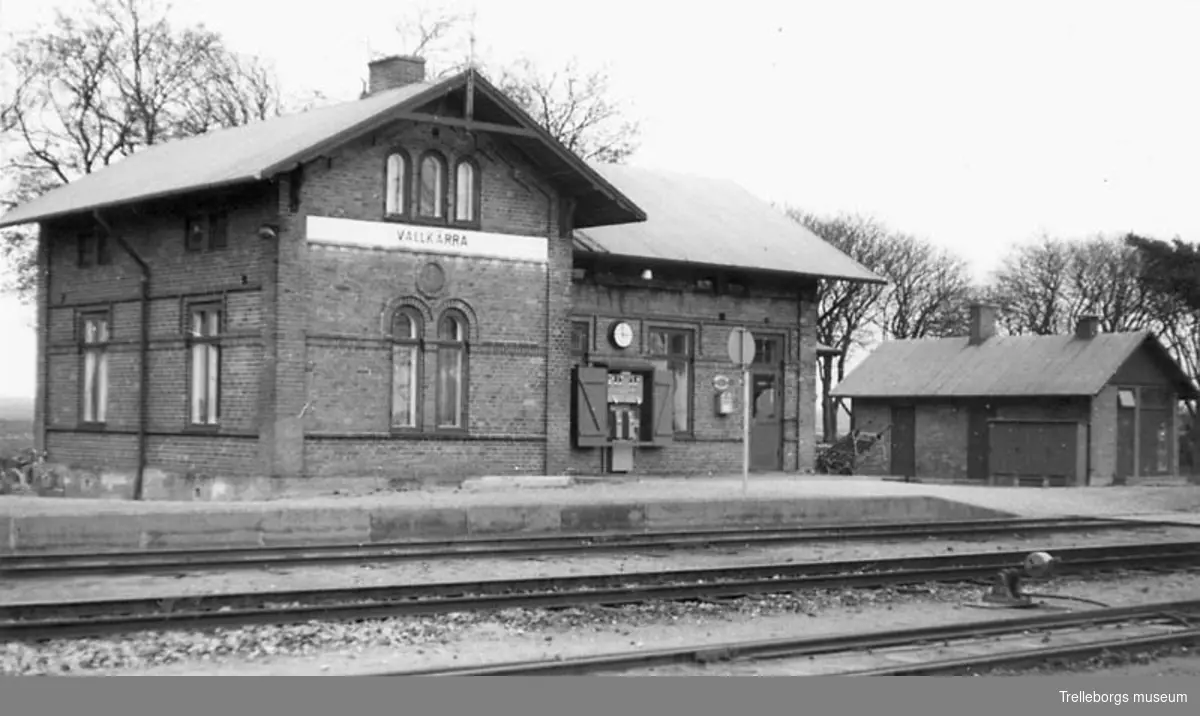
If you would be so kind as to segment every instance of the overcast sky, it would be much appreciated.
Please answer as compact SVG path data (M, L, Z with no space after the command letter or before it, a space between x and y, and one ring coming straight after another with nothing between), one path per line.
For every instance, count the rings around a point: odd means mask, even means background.
M730 177L766 199L822 213L861 212L961 252L982 278L1006 244L1046 233L1063 236L1132 231L1165 238L1200 239L1200 101L1198 96L1200 6L1199 2L1013 1L1003 3L847 0L714 3L650 0L567 3L544 0L482 0L475 4L480 53L503 62L521 55L551 67L576 56L583 66L608 66L615 94L643 124L642 147L630 162ZM287 91L321 90L333 98L352 99L360 89L370 51L402 51L392 30L406 5L396 0L339 0L333 4L272 0L180 0L173 5L180 22L202 22L224 34L231 47L273 61ZM5 301L0 318L8 348L0 354L0 396L33 394L32 313ZM0 0L0 28L21 30L83 0Z

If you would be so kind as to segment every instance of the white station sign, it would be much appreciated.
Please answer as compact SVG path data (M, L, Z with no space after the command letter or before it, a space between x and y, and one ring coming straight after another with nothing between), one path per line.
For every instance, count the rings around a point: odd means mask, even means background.
M307 218L306 233L307 240L312 243L396 251L423 252L544 263L548 262L548 243L547 238L462 230L458 229L313 216Z

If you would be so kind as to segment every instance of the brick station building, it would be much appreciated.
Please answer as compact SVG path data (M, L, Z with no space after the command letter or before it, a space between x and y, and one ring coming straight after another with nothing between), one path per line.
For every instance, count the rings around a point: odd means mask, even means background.
M725 352L731 327L746 325L760 336L754 373L755 411L751 442L756 470L811 469L814 441L815 298L818 278L878 281L861 266L732 183L581 161L473 69L438 83L425 83L423 60L394 56L370 64L370 90L356 101L155 146L11 211L0 226L39 222L37 446L46 450L56 480L43 493L147 499L238 499L360 485L393 486L482 475L712 472L740 469L739 377Z

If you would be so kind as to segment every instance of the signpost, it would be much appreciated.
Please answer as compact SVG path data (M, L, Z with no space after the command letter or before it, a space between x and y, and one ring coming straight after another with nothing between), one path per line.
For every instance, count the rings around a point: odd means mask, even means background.
M738 327L733 329L730 334L728 344L728 351L731 361L742 368L744 389L743 406L743 493L747 493L750 456L751 385L749 367L755 356L756 348L753 334L747 329Z

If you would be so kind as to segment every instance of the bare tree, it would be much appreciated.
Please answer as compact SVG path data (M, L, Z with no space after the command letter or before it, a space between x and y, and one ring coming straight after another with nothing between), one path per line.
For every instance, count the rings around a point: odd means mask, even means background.
M628 117L626 109L615 100L608 71L603 68L584 69L574 58L558 69L541 68L525 57L504 65L486 61L474 50L471 30L472 15L457 13L445 7L417 5L397 27L406 54L425 56L431 76L440 78L465 69L471 62L495 80L499 88L513 99L554 137L583 159L611 163L623 162L637 149L641 130L640 123Z
M870 339L868 330L876 315L884 287L880 285L845 281L821 281L819 285L816 326L817 341L839 352L831 362L818 361L818 372L822 387L822 408L825 440L833 440L837 432L837 415L842 406L830 394L835 381L840 382L845 376L846 363L854 349L864 346ZM868 268L880 265L886 252L887 229L876 221L862 216L846 215L824 218L795 209L787 209L788 215L827 242Z
M884 240L884 249L879 264L871 267L889 282L883 290L874 321L885 339L909 339L957 335L963 333L964 325L962 308L967 303L971 287L969 267L965 260L924 240L905 234L890 234Z
M1076 321L1081 314L1097 315L1105 332L1117 332L1137 330L1152 326L1157 317L1154 292L1139 279L1139 261L1135 250L1118 238L1098 236L1068 243L1067 308L1071 322Z
M504 70L498 79L498 86L519 104L553 136L583 159L611 163L621 163L637 150L640 127L638 122L626 119L621 108L612 99L609 76L605 70L582 71L575 60L569 61L562 69L543 72L527 59L522 59Z
M1068 289L1072 258L1069 246L1048 236L1042 236L1037 242L1017 246L1003 259L991 285L991 296L1000 308L999 321L1010 333L1048 335L1065 331L1069 324Z
M395 27L402 54L420 57L426 60L432 76L439 79L456 73L466 68L469 56L462 51L471 42L470 31L474 21L474 12L466 13L459 12L449 6L419 3L409 9Z
M200 26L177 28L168 21L168 8L152 0L94 0L83 12L68 15L60 11L49 25L15 42L3 59L15 81L12 91L0 101L0 119L6 144L15 148L4 169L13 182L0 202L8 208L108 165L149 145L218 128L243 124L278 114L281 106L275 75L257 60L231 54L218 34ZM9 261L15 287L28 298L32 267L31 231L8 230L0 243Z

